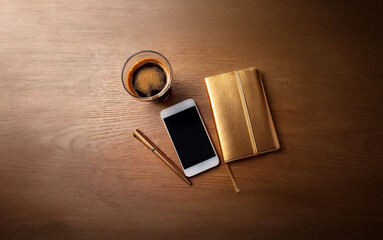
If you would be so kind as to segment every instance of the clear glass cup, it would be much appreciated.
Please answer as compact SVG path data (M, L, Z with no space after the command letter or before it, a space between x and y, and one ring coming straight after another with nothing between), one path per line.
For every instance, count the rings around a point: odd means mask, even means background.
M141 51L134 54L126 61L123 67L121 77L123 85L127 92L133 97L138 100L145 101L156 101L165 100L169 96L173 75L171 66L167 59L161 54L155 51L145 50L146 51ZM148 62L154 62L158 64L166 75L165 84L163 88L157 94L150 96L142 96L138 94L133 85L133 80L134 72L141 66Z

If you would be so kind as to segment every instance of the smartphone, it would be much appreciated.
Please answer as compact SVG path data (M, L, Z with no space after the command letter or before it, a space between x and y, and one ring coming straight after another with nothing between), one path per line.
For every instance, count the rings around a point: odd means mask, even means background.
M161 111L161 117L173 144L186 176L190 177L200 173L216 166L219 164L219 160L198 110L196 105L193 99L188 99Z

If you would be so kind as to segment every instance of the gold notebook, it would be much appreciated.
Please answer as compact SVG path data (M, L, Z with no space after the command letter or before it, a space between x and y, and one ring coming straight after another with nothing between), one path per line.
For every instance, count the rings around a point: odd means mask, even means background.
M271 151L278 150L280 146L270 111L259 72L256 68L249 68L204 78L215 122L224 161L229 162Z

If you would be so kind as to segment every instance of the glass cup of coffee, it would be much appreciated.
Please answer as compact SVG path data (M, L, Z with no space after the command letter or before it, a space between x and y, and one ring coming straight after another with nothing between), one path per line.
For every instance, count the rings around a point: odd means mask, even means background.
M122 70L122 79L123 85L128 93L135 98L142 101L155 101L164 100L169 96L172 79L172 70L169 62L163 55L157 52L149 50L145 50L134 54L126 62Z

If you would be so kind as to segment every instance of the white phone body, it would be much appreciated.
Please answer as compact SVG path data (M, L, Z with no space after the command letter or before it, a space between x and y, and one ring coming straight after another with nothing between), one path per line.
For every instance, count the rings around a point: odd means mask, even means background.
M173 146L175 149L186 176L190 177L200 173L216 166L219 164L219 159L201 117L197 107L193 99L188 99L161 111L160 115L163 122L172 141ZM189 156L194 155L202 154L201 157L190 159ZM190 116L190 121L180 121L176 119L184 119L188 116ZM185 152L189 152L193 151L191 155L185 155ZM198 146L205 153L198 153L199 149ZM175 123L169 122L169 119L174 119L171 121L179 121ZM191 129L196 129L197 133L191 132ZM208 156L208 159L203 159L203 155ZM195 114L195 109L198 115L198 118L194 116ZM199 120L203 127L196 122ZM195 141L196 137L200 138L199 141ZM211 149L206 145L210 143ZM174 124L178 126L178 128L174 128ZM184 129L187 134L183 135ZM202 132L203 130L206 134L206 137ZM211 148L212 149L214 156L212 156ZM192 115L187 115L187 112ZM206 139L207 136L208 142ZM198 136L194 135L198 134Z

